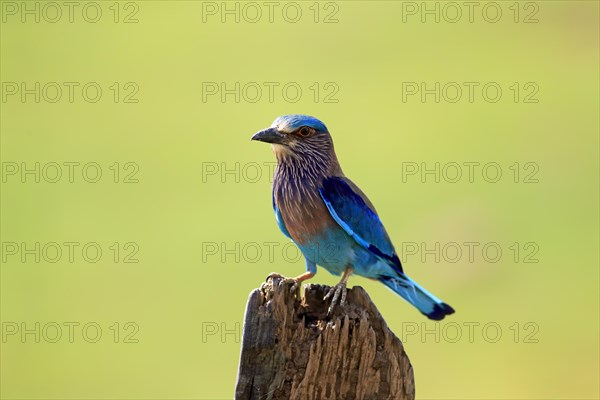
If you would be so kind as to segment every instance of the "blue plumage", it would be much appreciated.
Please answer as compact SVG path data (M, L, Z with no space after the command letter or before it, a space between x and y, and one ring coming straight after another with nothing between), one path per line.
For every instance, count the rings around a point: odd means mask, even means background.
M401 273L402 267L399 259L396 254L392 243L376 212L369 207L360 194L355 192L351 187L347 178L335 177L330 177L323 180L322 187L318 190L332 217L345 232L363 248L378 257L387 260L394 269Z
M295 279L300 282L315 275L317 263L335 275L344 274L332 300L332 307L341 292L341 302L344 302L346 281L351 273L378 280L412 304L430 319L439 320L454 312L452 308L428 292L404 274L402 266L391 241L372 204L363 192L343 174L334 151L332 139L325 125L314 117L295 114L277 118L271 127L255 134L252 139L272 143L278 162L273 187L273 205L278 225L283 233L297 244L306 259L306 272Z
M298 114L288 115L279 117L273 122L272 126L276 126L279 131L283 132L290 133L294 131L303 126L307 126L320 131L327 131L326 127L321 121L316 118L310 116Z

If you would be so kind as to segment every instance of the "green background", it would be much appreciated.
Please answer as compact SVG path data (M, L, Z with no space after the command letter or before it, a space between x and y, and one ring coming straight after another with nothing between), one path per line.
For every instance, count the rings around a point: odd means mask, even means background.
M314 2L298 2L303 14L297 24L284 20L280 2L270 23L265 5L261 20L253 24L251 8L236 23L235 16L204 15L202 1L141 1L117 4L120 14L114 23L114 3L101 1L102 17L96 24L82 19L80 2L70 23L66 14L56 23L12 14L4 1L1 31L1 79L5 98L1 104L2 216L1 319L1 397L8 399L42 398L195 399L232 398L239 354L239 332L247 296L273 270L292 277L304 271L304 264L278 231L271 208L270 178L273 156L267 145L249 141L250 136L281 114L304 113L322 118L332 133L344 172L369 194L399 252L410 243L428 246L479 242L473 261L464 254L456 261L423 253L403 256L407 273L458 311L437 326L379 284L355 276L349 284L364 286L394 332L402 339L415 370L418 399L595 399L599 398L598 117L598 3L593 1L548 1L516 3L520 13L515 24L513 2L499 2L503 17L494 24L483 19L480 2L470 23L464 6L462 20L452 24L451 8L436 23L433 17L402 13L411 4L392 1L344 1L316 4L321 13L315 23ZM65 91L56 103L8 94L10 82L45 85L49 82L98 82L104 93L97 103L87 102L76 88L72 104ZM457 183L427 175L401 176L407 161L432 167L465 162L498 163L503 174L497 183L486 182L478 168L471 183L464 174ZM78 168L71 183L64 174L57 183L5 173L13 166L33 168L38 161L41 169L49 163L99 163L103 177L96 183L85 182ZM411 96L403 101L403 82L449 83L480 82L472 103L465 92L458 102ZM65 254L55 263L29 255L21 261L21 243L32 249L36 244L80 242L71 263ZM229 89L255 81L263 87L262 97L253 103L254 94L202 97L205 82L227 83ZM499 102L486 101L479 90L486 82L496 82L504 90ZM96 241L104 253L95 264L82 258L81 245ZM480 253L485 243L497 243L504 252L494 263ZM303 90L297 103L282 95L281 87L295 81ZM94 344L80 330L87 323L99 324L103 336ZM136 163L138 183L123 183L126 162ZM34 335L8 334L13 327L32 329L40 322L40 343ZM524 103L526 82L537 84L536 103ZM123 263L128 241L137 244L136 263ZM128 81L137 85L136 103L124 103ZM523 183L526 162L534 163L536 182ZM333 284L338 280L320 268L314 282ZM63 327L63 336L52 344L53 332L51 322ZM272 103L262 82L277 82ZM71 344L65 322L79 323ZM516 103L510 87L516 81L522 90ZM110 87L116 81L121 89L116 104ZM117 161L121 172L115 184L111 167ZM117 241L121 249L116 262L110 246ZM124 23L124 16L135 11L137 22ZM316 81L321 90L316 101L310 88ZM515 184L512 164L518 163L521 173ZM324 102L332 87L339 89L330 102ZM537 24L522 21L534 11ZM278 244L269 258L267 242ZM13 256L10 243L18 244L20 251ZM515 261L513 242L522 248ZM331 12L336 21L322 21Z

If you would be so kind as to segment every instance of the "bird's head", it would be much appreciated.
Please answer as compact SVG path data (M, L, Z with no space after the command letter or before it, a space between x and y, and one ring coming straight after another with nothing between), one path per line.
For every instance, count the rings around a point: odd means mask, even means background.
M278 117L269 128L259 131L250 139L264 142L271 143L274 151L278 159L281 160L290 156L294 158L305 158L303 157L322 159L335 158L332 139L325 125L315 117L297 114Z

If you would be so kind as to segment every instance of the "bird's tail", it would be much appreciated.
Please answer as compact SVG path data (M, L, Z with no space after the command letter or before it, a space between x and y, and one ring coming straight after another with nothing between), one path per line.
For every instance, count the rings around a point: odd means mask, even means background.
M379 280L390 289L402 297L418 309L424 315L433 320L441 320L447 315L454 313L454 309L431 294L407 276L402 274L395 277L380 277Z

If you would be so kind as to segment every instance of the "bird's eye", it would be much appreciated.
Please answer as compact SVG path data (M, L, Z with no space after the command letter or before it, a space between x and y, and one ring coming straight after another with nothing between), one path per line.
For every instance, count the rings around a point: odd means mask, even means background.
M302 137L306 137L310 136L313 132L313 129L309 127L303 126L305 127L301 127L298 132Z

